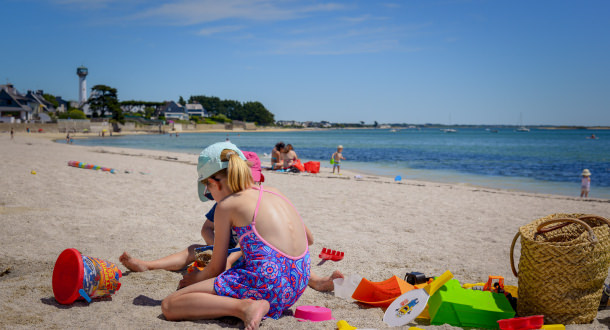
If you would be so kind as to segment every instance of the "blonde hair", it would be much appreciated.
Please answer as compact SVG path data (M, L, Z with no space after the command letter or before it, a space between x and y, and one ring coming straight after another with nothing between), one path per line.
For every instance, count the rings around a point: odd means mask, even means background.
M230 189L233 193L241 191L246 189L253 185L254 183L251 173L250 167L247 161L243 160L234 150L228 149L224 149L221 153L221 161L228 161L229 163L227 168L217 172L227 177L228 185Z

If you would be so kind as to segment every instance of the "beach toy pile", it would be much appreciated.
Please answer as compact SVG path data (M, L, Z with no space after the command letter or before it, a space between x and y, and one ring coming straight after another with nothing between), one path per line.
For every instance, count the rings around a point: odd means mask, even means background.
M350 301L349 296L358 303L370 306L385 308L383 321L390 326L403 326L413 322L417 318L419 323L434 325L448 324L456 327L510 330L544 329L562 330L566 327L561 324L550 324L544 325L544 315L539 315L520 317L515 317L516 313L512 294L517 295L517 286L503 286L503 276L490 276L486 283L467 284L461 285L448 270L440 276L435 278L430 278L419 272L410 272L405 276L412 284L395 276L381 282L372 282L357 275L351 275L343 279L335 279L335 296L344 298ZM353 329L346 321L342 320L340 328ZM359 283L354 282L359 279Z
M53 272L52 281L53 292L56 300L61 304L65 305L74 303L77 300L85 300L90 303L94 299L108 297L118 291L121 286L119 281L122 276L122 272L113 263L96 258L89 257L81 254L78 250L71 248L63 251L59 256L55 264Z
M390 326L404 326L418 319L427 320L422 324L435 325L447 324L455 327L512 330L527 330L531 329L564 330L566 324L590 324L595 318L599 310L609 308L610 286L605 282L610 264L610 220L600 216L589 214L553 214L521 227L513 239L510 249L510 261L513 274L519 279L518 286L504 285L504 276L489 276L487 282L461 284L448 270L437 278L430 278L419 272L406 273L404 281L396 276L381 282L372 282L357 275L350 275L342 279L335 279L335 296L349 301L354 300L360 304L385 308L383 321ZM521 254L518 271L515 265L513 251L518 237L521 236ZM343 329L354 329L346 322L340 322ZM333 253L325 251L319 258L329 258Z
M68 161L68 165L74 167L82 168L87 169L100 170L105 172L109 172L113 174L117 173L117 170L110 168L97 165L89 164L88 164L84 162L72 161Z

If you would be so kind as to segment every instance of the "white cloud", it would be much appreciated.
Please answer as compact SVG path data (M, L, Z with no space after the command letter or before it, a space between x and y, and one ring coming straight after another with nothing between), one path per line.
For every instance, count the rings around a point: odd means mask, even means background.
M216 34L231 32L238 31L244 29L244 27L242 26L232 25L234 26L221 26L206 28L201 29L196 33L199 35L206 36L210 36Z
M362 23L367 21L378 20L388 20L388 18L386 17L376 17L369 14L365 14L360 16L354 17L345 17L341 19L341 20L352 23Z
M123 4L130 1L112 0L52 0L52 2L61 5L71 7L75 9L84 10L82 9L89 10L95 10L100 9L107 8L115 4Z
M191 25L228 19L244 19L252 21L273 21L293 19L314 12L341 10L342 5L332 3L313 6L299 6L300 2L273 0L225 0L221 1L211 0L180 0L161 5L161 6L149 9L133 16L136 19L154 19L167 24L187 25Z

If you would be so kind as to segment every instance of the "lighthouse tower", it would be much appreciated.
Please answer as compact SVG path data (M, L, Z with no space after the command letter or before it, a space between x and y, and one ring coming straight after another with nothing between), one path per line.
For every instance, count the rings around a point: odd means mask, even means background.
M77 72L76 72L79 77L79 98L78 100L80 105L83 105L87 100L86 77L88 73L88 69L83 66L81 66L77 68Z

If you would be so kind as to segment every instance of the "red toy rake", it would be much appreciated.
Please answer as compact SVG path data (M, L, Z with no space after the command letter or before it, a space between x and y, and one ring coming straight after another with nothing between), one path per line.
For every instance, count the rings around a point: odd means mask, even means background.
M344 252L337 251L325 248L323 248L319 256L319 258L320 258L324 260L338 261L342 260L344 256Z

